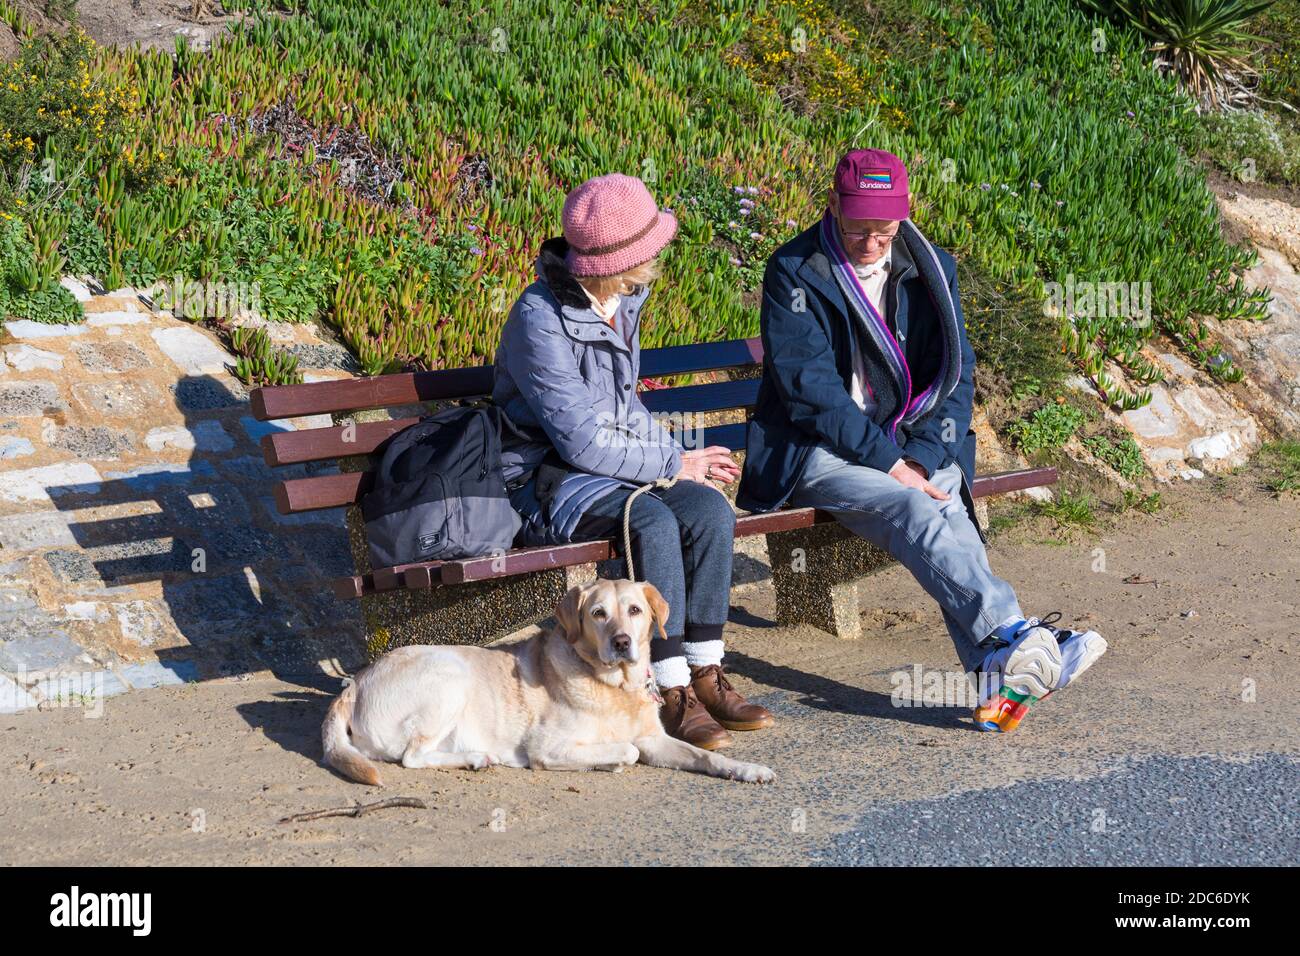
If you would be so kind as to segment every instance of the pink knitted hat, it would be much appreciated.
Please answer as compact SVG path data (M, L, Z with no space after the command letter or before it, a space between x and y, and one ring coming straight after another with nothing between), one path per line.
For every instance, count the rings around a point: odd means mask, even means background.
M574 276L605 276L617 274L649 261L667 246L677 232L677 221L671 213L659 210L651 193L639 178L612 172L589 180L568 193L563 208L563 234L569 246L565 261Z

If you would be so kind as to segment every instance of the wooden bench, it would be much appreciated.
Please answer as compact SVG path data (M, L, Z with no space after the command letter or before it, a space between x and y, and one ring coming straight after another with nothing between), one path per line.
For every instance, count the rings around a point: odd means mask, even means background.
M513 550L501 555L371 569L357 501L369 489L371 455L385 439L418 420L435 403L482 397L491 391L492 369L487 366L253 389L250 399L253 416L263 421L329 414L333 426L275 432L262 437L263 457L272 468L337 461L338 472L294 477L278 482L273 490L279 511L287 515L346 506L346 521L357 573L332 582L337 597L361 600L372 655L408 643L484 643L548 616L567 588L595 576L597 563L618 557L615 542L603 541ZM829 514L809 508L789 508L766 514L741 514L736 522L736 537L765 534L781 625L810 624L837 635L856 638L861 630L856 581L891 558L843 530ZM642 399L653 413L707 413L751 409L756 400L760 380L752 375L763 356L760 338L645 350L640 373L649 378L737 369L747 370L751 377L643 391ZM972 491L977 498L1055 483L1056 469L1039 467L976 477ZM743 450L747 424L741 421L703 428L702 443Z

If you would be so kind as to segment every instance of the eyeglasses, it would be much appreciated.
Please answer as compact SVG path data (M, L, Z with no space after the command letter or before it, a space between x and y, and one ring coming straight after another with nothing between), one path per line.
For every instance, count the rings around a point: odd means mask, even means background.
M878 245L884 246L888 245L897 238L898 233L890 234L864 233L850 232L846 231L841 227L841 235L846 242L864 242L870 239L875 239Z

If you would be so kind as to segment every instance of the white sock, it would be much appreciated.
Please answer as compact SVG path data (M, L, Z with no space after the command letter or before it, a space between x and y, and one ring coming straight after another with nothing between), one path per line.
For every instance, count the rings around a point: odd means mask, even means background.
M1020 627L1025 623L1026 619L1018 615L1012 615L1005 619L989 636L999 638L1005 640L1009 640L1016 634Z
M1015 635L1026 623L1025 619L1015 614L1005 619L985 640L990 641L998 639L1010 642ZM1003 649L997 648L990 648L983 657L979 669L982 671L990 669L990 661Z
M684 686L690 683L690 674L686 658L682 656L674 656L663 660L652 662L651 667L654 680L658 687L664 689Z
M724 651L724 643L722 639L703 641L687 641L683 643L687 663L692 666L699 667L721 664Z

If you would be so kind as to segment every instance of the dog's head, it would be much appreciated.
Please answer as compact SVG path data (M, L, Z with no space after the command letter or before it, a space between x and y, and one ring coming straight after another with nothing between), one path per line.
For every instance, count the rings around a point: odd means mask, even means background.
M579 657L598 672L648 661L652 628L657 629L659 636L666 639L664 628L668 613L668 605L658 590L651 584L626 580L599 580L570 589L555 610L555 617L564 636Z

